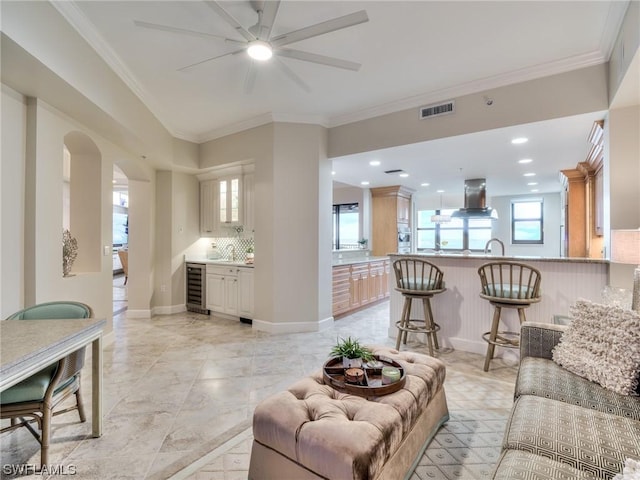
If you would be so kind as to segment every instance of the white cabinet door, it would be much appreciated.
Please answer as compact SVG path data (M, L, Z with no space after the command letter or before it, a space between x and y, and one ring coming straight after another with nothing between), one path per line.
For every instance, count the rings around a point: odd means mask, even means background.
M218 205L217 182L214 180L200 182L200 225L201 235L206 236L213 236L219 228L218 213Z
M208 274L206 276L206 308L212 311L219 312L224 312L225 292L225 279L222 275Z
M224 313L231 315L238 316L238 280L237 276L226 276L224 282L224 286L225 290L224 295L225 299L224 308Z
M238 315L244 318L253 319L254 313L254 272L252 268L240 268L238 274L238 284L239 288L238 297Z
M238 175L221 178L216 180L218 211L217 217L220 225L235 225L242 224L243 220L243 210L242 206L243 202L242 189L242 177Z

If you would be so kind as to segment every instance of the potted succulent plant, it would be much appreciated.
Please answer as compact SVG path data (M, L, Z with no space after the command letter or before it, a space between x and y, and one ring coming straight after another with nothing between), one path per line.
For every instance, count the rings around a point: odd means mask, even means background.
M363 237L359 241L358 239L359 246L360 244L360 249L366 249L367 247L368 241L369 240Z
M331 356L336 357L342 357L344 367L347 368L362 367L362 362L374 360L373 352L369 348L362 346L358 340L349 337L346 339L339 339L330 352Z
M254 248L251 244L246 250L246 263L248 264L252 264L254 261Z

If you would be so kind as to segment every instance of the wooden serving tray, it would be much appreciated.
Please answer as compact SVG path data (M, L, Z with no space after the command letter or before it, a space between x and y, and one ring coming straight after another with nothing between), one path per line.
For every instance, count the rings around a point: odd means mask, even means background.
M353 394L366 397L372 397L386 395L398 391L404 387L406 380L405 372L402 366L392 359L381 355L376 355L375 358L385 366L392 366L399 369L401 375L399 381L385 385L382 384L382 367L378 368L373 368L363 367L365 374L362 384L355 384L346 382L344 375L345 369L342 365L342 357L333 357L326 361L323 367L323 379L325 384L330 386L341 392Z

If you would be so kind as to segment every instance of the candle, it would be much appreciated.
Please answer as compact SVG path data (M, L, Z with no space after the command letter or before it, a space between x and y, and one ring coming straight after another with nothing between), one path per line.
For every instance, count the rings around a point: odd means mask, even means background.
M400 371L397 367L386 366L382 368L382 384L385 385L390 384L396 382L400 380Z

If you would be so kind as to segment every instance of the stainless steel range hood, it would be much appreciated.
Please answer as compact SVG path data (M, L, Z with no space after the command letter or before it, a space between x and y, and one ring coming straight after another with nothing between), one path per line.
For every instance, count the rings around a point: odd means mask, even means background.
M491 208L486 206L486 179L480 178L478 179L469 179L465 180L464 191L464 208L454 211L451 216L455 218L488 218L494 220L498 219L497 211Z

